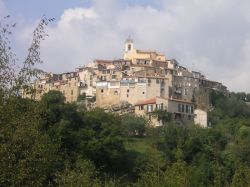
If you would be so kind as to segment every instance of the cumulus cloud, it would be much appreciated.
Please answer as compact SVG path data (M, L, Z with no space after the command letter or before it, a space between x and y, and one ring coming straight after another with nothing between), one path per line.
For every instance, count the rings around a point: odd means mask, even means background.
M211 1L203 0L175 0L159 1L158 6L143 5L137 4L129 5L122 1L109 0L103 1L93 0L92 6L88 8L84 7L65 10L55 25L49 26L49 31L50 37L42 44L42 56L44 60L43 68L48 71L56 72L69 71L74 69L75 67L84 65L96 58L108 59L121 58L123 50L123 43L126 37L130 34L134 39L136 48L145 49L154 49L165 54L169 58L175 58L182 65L194 70L203 72L210 79L223 82L230 90L250 92L250 84L247 83L250 78L250 74L248 73L250 57L249 53L250 49L250 1L240 0L215 0ZM22 31L22 36L28 36L29 28Z

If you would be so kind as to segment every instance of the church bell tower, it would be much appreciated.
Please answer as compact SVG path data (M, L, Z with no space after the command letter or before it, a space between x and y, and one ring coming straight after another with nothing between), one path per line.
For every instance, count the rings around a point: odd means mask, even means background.
M134 44L132 39L130 36L126 39L125 44L125 52L129 52L133 50L134 46Z

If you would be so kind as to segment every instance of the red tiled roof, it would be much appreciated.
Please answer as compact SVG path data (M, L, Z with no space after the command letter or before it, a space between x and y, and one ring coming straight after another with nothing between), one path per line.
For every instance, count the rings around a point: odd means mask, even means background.
M152 99L148 99L141 101L139 101L139 102L135 104L135 106L140 105L154 104L156 104L156 98L150 98Z

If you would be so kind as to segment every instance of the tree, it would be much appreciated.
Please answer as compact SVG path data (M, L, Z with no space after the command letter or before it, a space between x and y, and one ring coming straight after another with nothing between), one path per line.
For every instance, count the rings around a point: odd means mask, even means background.
M0 186L39 186L48 184L51 180L60 163L59 149L60 141L55 139L52 141L49 135L39 130L39 125L40 119L36 103L30 100L13 97L6 99L4 106L0 106L0 130L1 134L0 141Z
M234 187L243 187L250 186L250 168L248 166L240 164L237 168L234 174L231 186Z
M58 148L60 143L55 138L53 142L48 134L41 131L39 125L41 119L37 107L37 103L26 99L22 99L19 97L22 90L29 90L30 82L34 76L37 76L41 71L35 68L34 65L42 62L40 58L40 43L47 35L45 31L46 24L54 20L43 17L34 31L32 43L28 50L28 54L20 69L17 65L17 58L11 47L9 39L15 24L8 23L10 16L7 16L0 20L0 105L0 159L0 165L1 169L0 174L0 186L36 186L47 185L51 182L60 159L58 155Z
M144 118L133 115L126 115L122 117L122 123L124 134L126 134L128 136L143 136L145 132L147 124L148 124L147 120Z
M86 128L82 129L78 131L78 136L80 140L80 149L82 154L86 155L90 159L99 167L103 167L107 171L117 171L118 168L122 168L124 159L123 157L125 150L122 137L121 124L120 118L110 113L105 113L102 109L98 109L98 108L91 111L86 112L83 116L84 123L86 124Z
M97 176L98 172L96 171L95 167L90 161L86 160L77 160L76 164L72 167L71 165L67 165L65 169L61 172L58 172L56 176L56 181L57 185L62 186L69 187L67 186L78 187L99 187L101 186L101 182L98 178Z
M35 68L35 64L42 63L40 56L40 47L41 41L45 39L48 35L45 30L47 25L54 20L54 18L50 19L43 17L35 29L33 33L33 39L31 45L28 50L28 54L23 63L23 65L20 69L17 65L18 60L15 54L12 50L11 43L9 39L12 33L12 29L14 28L16 24L12 24L8 22L10 17L11 16L5 16L0 22L0 95L5 98L13 95L18 96L24 91L31 91L30 82L33 78L38 76L43 72L40 70Z
M165 123L165 125L170 122L171 122L172 118L172 117L171 113L167 112L167 110L156 110L153 112L153 116L158 118L158 120L161 120L164 125Z

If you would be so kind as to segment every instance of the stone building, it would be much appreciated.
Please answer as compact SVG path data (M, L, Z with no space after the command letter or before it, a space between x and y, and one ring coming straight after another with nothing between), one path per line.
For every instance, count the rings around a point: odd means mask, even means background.
M182 124L190 124L194 123L194 116L195 118L194 111L194 106L192 102L189 102L181 100L173 99L159 97L155 97L150 99L142 100L135 104L135 113L136 115L145 117L150 120L153 126L159 126L163 124L162 120L156 115L156 111L159 110L167 111L171 114L171 118L177 122L181 123Z

